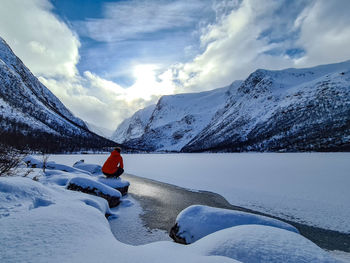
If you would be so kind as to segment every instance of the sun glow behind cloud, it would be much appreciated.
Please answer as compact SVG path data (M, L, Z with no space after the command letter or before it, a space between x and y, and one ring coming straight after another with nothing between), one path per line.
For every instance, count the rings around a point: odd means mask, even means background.
M133 67L133 74L135 79L135 83L131 87L127 88L127 100L141 98L147 100L151 99L151 97L155 95L157 96L169 94L174 94L175 87L171 80L171 74L167 71L159 75L157 71L161 68L157 65L147 64L140 64Z

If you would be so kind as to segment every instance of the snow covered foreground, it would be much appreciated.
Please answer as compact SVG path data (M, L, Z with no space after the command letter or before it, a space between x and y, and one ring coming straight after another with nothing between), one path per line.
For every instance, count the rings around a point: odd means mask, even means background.
M108 262L112 261L125 262L248 262L338 262L327 253L297 233L269 226L255 225L242 225L226 229L210 234L191 245L185 246L170 242L157 242L141 246L132 246L124 244L116 240L104 215L111 212L105 199L81 193L67 190L63 182L68 178L94 176L78 170L65 171L67 167L58 165L44 173L41 168L34 168L32 174L26 177L0 177L0 262ZM40 178L39 182L32 180L33 177ZM18 175L26 172L24 167ZM60 171L57 167L65 167Z

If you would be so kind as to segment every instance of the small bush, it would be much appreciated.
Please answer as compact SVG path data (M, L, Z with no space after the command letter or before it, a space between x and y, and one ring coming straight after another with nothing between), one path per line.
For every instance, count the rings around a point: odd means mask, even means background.
M17 167L21 161L25 156L25 151L21 150L18 150L10 146L2 144L0 144L0 176L7 176L12 175L13 169Z

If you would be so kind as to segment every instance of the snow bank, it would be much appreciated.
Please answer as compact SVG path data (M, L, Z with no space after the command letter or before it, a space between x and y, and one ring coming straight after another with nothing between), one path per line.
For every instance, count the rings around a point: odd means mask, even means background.
M107 178L101 175L101 166L96 164L89 164L84 162L84 160L81 160L73 164L73 167L67 165L61 164L57 164L56 162L52 161L46 163L45 176L42 181L49 183L54 183L62 186L70 184L72 179L78 176L86 179L75 179L71 182L82 187L87 188L87 185L91 189L99 187L99 192L106 194L108 194L108 191L114 191L112 190L107 190L111 187L125 195L128 191L129 182L120 178ZM24 159L24 161L29 168L43 168L44 164L40 159L29 156ZM101 186L100 183L105 185L108 187ZM61 173L60 171L64 172L66 173Z
M253 224L270 226L279 228L294 232L299 233L297 229L289 224L275 219L259 215L243 212L198 205L194 205L185 209L177 216L175 225L172 229L173 238L183 240L187 245L194 242L201 238L219 230L239 225L249 225Z
M228 257L247 263L273 263L278 262L299 263L303 262L308 263L325 263L338 262L329 254L304 237L296 233L282 229L274 227L259 225L241 225L216 232L203 238L190 246L207 255L216 255Z
M45 169L52 170L58 170L71 173L78 173L90 174L90 172L74 168L70 166L62 164L57 164L56 162L52 161L47 161L45 164ZM24 161L28 167L33 168L43 168L44 166L44 161L37 158L35 158L31 156L28 156L23 159L23 163Z

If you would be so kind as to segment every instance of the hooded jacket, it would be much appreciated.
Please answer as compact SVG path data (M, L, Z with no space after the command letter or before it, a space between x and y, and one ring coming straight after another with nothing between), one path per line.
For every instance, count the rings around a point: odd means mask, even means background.
M102 172L108 174L113 174L117 171L119 167L122 168L123 168L123 159L118 151L114 150L115 151L112 151L110 156L108 158L104 164L102 168Z

